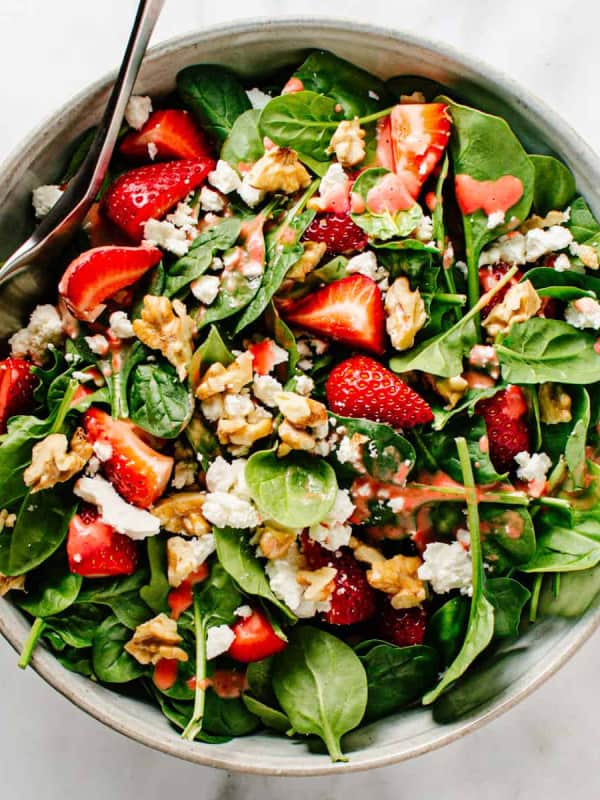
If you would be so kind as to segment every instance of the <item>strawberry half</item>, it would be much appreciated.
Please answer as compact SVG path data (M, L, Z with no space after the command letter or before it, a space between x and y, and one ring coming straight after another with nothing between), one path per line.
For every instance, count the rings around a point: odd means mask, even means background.
M326 383L326 394L329 408L334 412L343 416L368 419L373 421L386 423L397 428L410 428L433 421L433 414L431 408L423 398L395 374L373 359L366 356L355 356L340 363L332 371Z
M126 536L118 532L111 526L101 521L97 509L91 506L85 506L70 521L68 530L67 549L69 568L71 572L89 578L100 578L118 575L130 575L135 571L138 559L138 544Z
M354 274L327 285L281 310L288 322L314 333L326 336L347 346L379 354L383 354L385 347L385 314L380 289L373 280L360 274Z
M131 424L123 420L115 420L101 409L91 406L84 416L84 425L89 441L93 444L99 443L110 449L110 456L102 462L102 469L106 476L125 500L139 507L147 508L164 493L173 467L173 458L164 455L153 449L136 434Z
M327 246L327 255L350 254L362 251L366 248L368 241L367 234L355 224L348 213L322 213L317 215L303 235L303 240L318 242L324 242Z
M141 130L128 133L123 139L119 148L121 153L128 157L147 160L151 157L148 145L152 145L156 148L154 157L160 159L195 159L207 157L211 157L211 150L206 136L187 111L178 109L156 110L149 118Z
M119 291L133 284L162 259L162 252L156 247L127 247L106 245L86 251L72 261L61 278L58 289L72 314L79 319L92 322L101 314L105 307L104 301Z
M479 401L475 407L476 413L483 417L486 425L489 447L490 458L497 471L501 473L515 469L514 457L520 452L530 450L530 438L527 417L528 408L524 394L518 386L510 385L506 389L500 391L492 397Z
M102 207L107 217L129 236L132 241L140 242L143 236L143 224L151 218L160 219L167 211L202 183L215 164L214 159L204 157L191 160L181 160L143 166L129 171L118 177L108 189L104 197Z
M11 357L0 361L0 434L5 434L7 427L7 422L12 416L29 411L33 403L33 393L38 382L35 376L31 371L32 363L24 359Z
M398 646L402 647L422 644L425 636L428 615L425 609L418 607L397 610L392 607L389 598L384 598L375 621L376 632L379 637Z
M241 619L231 626L235 638L227 652L229 656L238 661L244 663L254 662L273 655L285 649L288 643L277 635L273 627L266 617L255 609L250 616Z
M490 291L506 274L511 269L511 265L505 262L498 262L497 264L484 266L479 268L479 282L483 293ZM518 270L510 280L491 300L481 311L482 318L485 319L492 309L503 300L506 294L510 288L521 280L523 273Z
M417 197L423 184L441 158L447 146L450 137L451 123L447 105L440 103L404 103L395 106L389 116L379 122L377 134L377 159L380 165L402 177L406 187L414 199Z

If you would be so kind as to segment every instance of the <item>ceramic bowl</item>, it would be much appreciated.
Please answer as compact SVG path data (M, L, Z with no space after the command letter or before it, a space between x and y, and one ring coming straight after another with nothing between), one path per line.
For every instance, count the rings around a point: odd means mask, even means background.
M441 724L434 721L431 710L417 708L364 727L344 739L349 763L332 764L325 754L310 752L305 743L261 733L216 746L182 741L156 708L136 700L129 699L63 669L51 654L40 647L32 660L33 668L58 691L106 725L150 747L196 763L245 772L284 775L313 775L359 770L398 762L438 748L477 728L519 702L558 669L580 647L600 622L600 607L596 604L577 620L543 619L512 647L508 646L501 662L473 674L468 692L470 709L461 719ZM283 21L255 21L232 24L167 42L149 52L135 90L139 93L159 94L172 90L177 70L196 62L224 63L243 75L257 78L279 67L300 62L306 50L316 48L328 49L384 78L400 74L420 75L436 79L476 106L505 116L530 151L558 153L574 172L581 193L600 217L600 160L554 112L504 76L443 46L420 38L355 23L321 19L287 19ZM6 256L25 237L31 224L30 190L56 177L66 144L100 117L111 81L110 76L81 93L34 132L0 168L0 258ZM39 298L46 280L53 276L32 273L0 293L0 339L19 326ZM17 651L22 647L29 627L22 614L4 599L0 603L0 630Z

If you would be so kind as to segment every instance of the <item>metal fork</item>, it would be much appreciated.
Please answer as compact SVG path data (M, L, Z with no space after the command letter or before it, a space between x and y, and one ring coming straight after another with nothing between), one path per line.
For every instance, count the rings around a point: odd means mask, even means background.
M122 122L126 106L152 33L165 1L161 0L140 0L132 29L117 78L88 154L60 199L25 242L0 266L0 286L23 271L31 264L44 265L69 241L78 229L99 191L110 161Z

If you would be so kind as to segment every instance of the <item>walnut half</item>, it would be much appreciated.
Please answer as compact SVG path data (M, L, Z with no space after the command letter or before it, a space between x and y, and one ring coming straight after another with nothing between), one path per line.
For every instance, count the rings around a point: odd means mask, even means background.
M10 590L24 590L25 586L25 575L17 576L6 576L0 573L0 597L5 596Z
M142 665L155 664L162 659L174 659L185 663L188 659L188 655L183 649L177 646L183 639L177 632L177 622L162 613L135 628L134 636L125 644L124 649Z
M397 609L410 608L421 604L426 598L425 583L418 578L417 572L423 561L418 556L410 557L399 555L387 559L378 550L361 542L353 537L350 542L356 558L360 561L369 563L371 568L367 572L367 581L375 589L391 595L391 603L393 608Z
M482 323L491 339L495 339L498 334L508 332L513 324L523 322L534 316L541 307L541 300L531 282L527 280L510 287L503 300L492 308L488 315Z
M427 316L424 303L419 290L412 291L408 279L404 277L398 277L393 283L387 293L385 300L385 308L387 315L386 328L392 344L396 350L401 351L408 349L413 346L415 337L427 321Z
M159 500L152 509L152 513L159 518L162 528L170 532L187 536L201 536L211 531L211 527L202 514L202 509L205 499L205 494L201 492L179 492Z
M134 333L141 342L152 349L159 350L176 369L179 377L182 381L186 378L189 364L192 357L192 337L195 330L195 325L193 321L188 315L184 304L178 300L171 301L164 296L145 295L140 319L134 320L133 327Z
M343 120L338 126L331 139L328 152L335 153L338 162L344 167L351 167L355 166L364 160L366 152L365 143L366 132L360 126L360 122L358 116L352 120Z
M254 188L268 192L282 192L288 194L292 194L303 188L307 187L310 183L310 175L298 158L297 154L294 150L284 147L274 147L256 162L246 177L247 182Z
M88 441L82 428L78 428L73 435L68 452L69 443L65 435L60 433L51 434L34 446L32 452L32 461L30 465L25 471L23 476L24 484L30 488L32 493L52 487L58 483L67 481L83 469L93 453L92 445Z

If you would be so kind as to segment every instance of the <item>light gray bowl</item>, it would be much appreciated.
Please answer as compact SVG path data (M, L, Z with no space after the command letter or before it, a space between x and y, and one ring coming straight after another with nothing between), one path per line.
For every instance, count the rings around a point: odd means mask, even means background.
M440 747L483 725L520 701L553 674L588 638L600 622L600 607L597 603L577 620L545 619L531 628L508 653L499 666L479 671L472 679L470 697L475 709L460 721L444 725L435 724L429 709L414 709L368 726L344 739L350 762L332 765L326 755L310 753L305 744L262 733L218 745L183 742L155 707L123 697L63 669L50 653L40 647L33 659L33 667L54 688L97 719L137 741L192 762L244 772L283 775L317 775L365 769L401 761ZM443 46L416 37L349 22L329 20L291 19L277 22L257 21L237 23L171 41L149 52L136 91L154 94L172 90L177 70L196 62L220 62L247 76L259 76L281 66L300 61L306 48L326 48L385 78L400 74L417 74L436 79L480 107L506 116L529 150L559 153L575 174L580 192L584 194L596 214L600 216L600 163L597 157L554 112L502 75ZM4 257L26 236L30 223L30 195L32 188L55 178L67 143L98 118L106 100L110 76L84 91L36 130L0 169L0 257ZM38 299L43 281L38 274L22 280L0 296L0 338L17 328ZM22 647L29 629L25 618L4 599L0 603L0 630L17 651Z

